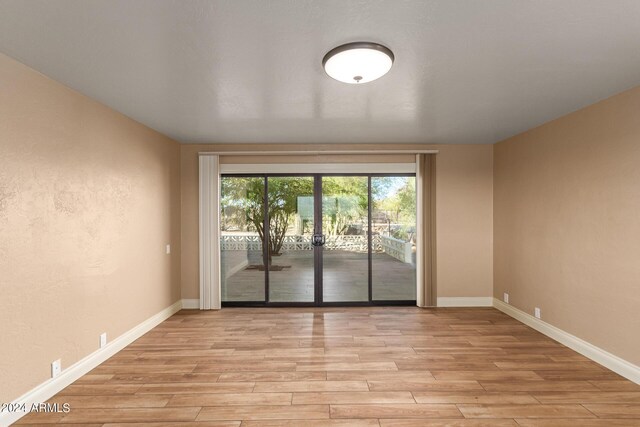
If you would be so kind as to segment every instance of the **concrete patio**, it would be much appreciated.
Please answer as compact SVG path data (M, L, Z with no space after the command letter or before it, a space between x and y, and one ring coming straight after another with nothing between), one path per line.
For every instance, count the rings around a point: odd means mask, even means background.
M368 301L368 253L340 250L323 250L323 302L351 302ZM269 270L270 302L314 302L314 258L313 251L286 251L282 255L273 257L272 266L285 267L278 271ZM264 301L264 272L250 266L263 265L261 250L223 250L221 254L223 270L222 301ZM405 263L385 253L373 253L372 262L373 300L414 300L416 296L415 273L415 263Z

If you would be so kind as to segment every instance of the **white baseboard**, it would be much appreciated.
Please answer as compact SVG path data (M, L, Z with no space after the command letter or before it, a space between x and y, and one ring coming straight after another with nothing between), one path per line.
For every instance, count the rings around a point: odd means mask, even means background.
M199 299L182 299L182 309L199 309Z
M84 375L165 320L181 309L183 301L178 301L151 317L112 341L104 347L99 349L65 369L57 377L48 380L16 399L12 403L25 406L28 411L32 404L45 402L66 387ZM0 413L0 426L10 425L24 416L29 412L16 411L18 412Z
M549 337L572 349L588 358L602 365L635 383L640 384L640 367L631 363L562 330L529 314L499 300L494 297L493 302L494 307L508 315Z
M437 297L437 307L489 307L493 306L493 297Z

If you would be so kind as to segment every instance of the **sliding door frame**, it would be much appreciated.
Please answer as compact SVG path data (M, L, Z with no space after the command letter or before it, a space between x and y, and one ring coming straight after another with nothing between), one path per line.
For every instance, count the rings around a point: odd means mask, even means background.
M264 301L221 301L222 307L337 307L360 306L415 306L418 299L408 300L373 300L373 279L372 216L373 210L372 185L372 178L381 177L412 177L417 180L417 173L254 173L225 173L220 175L220 180L231 177L244 178L263 178L264 182L264 200L263 198L265 244L263 244L263 262L265 266L265 294ZM322 197L322 177L352 177L354 176L367 177L368 217L367 221L368 263L367 269L368 281L368 301L353 301L327 302L323 301L323 246L314 246L314 302L271 302L269 296L269 278L268 257L270 233L269 234L270 221L268 209L268 177L312 177L314 181L314 233L322 234ZM419 221L416 211L416 222ZM418 275L416 270L416 280L418 280Z

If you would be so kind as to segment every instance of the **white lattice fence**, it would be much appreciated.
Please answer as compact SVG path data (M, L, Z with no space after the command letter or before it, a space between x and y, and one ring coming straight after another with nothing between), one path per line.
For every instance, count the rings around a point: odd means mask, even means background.
M378 252L383 252L403 262L408 263L412 263L412 244L387 236L376 235L372 237L372 250ZM262 242L257 234L239 234L230 234L221 236L221 250L226 251L238 250L251 251L258 251L262 250ZM357 235L344 235L340 236L328 236L324 246L326 250L342 250L358 252L367 252L368 241L367 236ZM294 235L285 236L282 249L284 251L309 251L313 249L310 236Z
M238 234L221 235L221 250L243 250L258 251L262 250L262 242L257 234ZM312 250L313 248L310 237L298 235L292 235L284 237L283 250L287 251L308 250Z
M405 263L412 263L412 242L407 242L387 236L380 236L380 243L384 252L393 257Z
M343 250L355 252L368 252L368 241L367 236L355 235L342 235L340 236L327 236L326 241L324 247L328 250Z
M257 234L238 234L224 235L224 233L221 237L221 250L241 250L258 251L262 249L262 244L260 239Z

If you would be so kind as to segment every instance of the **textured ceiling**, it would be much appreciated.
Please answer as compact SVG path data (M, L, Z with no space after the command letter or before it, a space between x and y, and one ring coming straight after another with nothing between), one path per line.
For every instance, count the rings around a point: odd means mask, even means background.
M418 1L278 0L188 1L149 0L0 0L0 51L73 88L181 142L402 143L492 143L640 84L640 0L465 0ZM324 74L320 63L325 52L340 44L362 40L379 42L391 48L397 59L390 73L378 81L361 86L340 84Z

